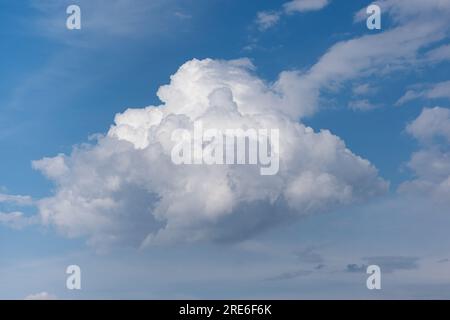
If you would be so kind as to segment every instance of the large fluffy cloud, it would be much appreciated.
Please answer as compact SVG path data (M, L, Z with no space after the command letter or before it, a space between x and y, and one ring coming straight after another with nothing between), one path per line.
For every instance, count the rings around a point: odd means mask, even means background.
M299 99L291 99L292 92L278 82L272 86L255 76L252 65L248 60L220 61L208 59L187 61L171 78L170 84L161 87L157 94L163 104L140 109L129 109L116 116L115 123L106 135L99 138L95 144L79 146L70 154L37 160L32 164L56 184L55 195L39 201L38 207L43 222L54 226L68 236L86 236L93 245L106 245L117 242L126 242L135 245L147 245L169 241L236 240L274 225L303 215L326 211L342 205L376 196L387 189L387 183L378 177L376 169L367 161L353 154L340 139L326 130L318 132L298 122L296 117L286 110L299 109L297 114L304 112ZM239 128L280 129L280 169L277 175L261 176L258 167L246 165L174 165L171 160L171 151L175 142L171 140L172 131L182 128L192 132L194 121L202 121L205 128L228 129Z
M182 66L167 85L160 88L158 92L162 105L130 110L118 115L108 134L99 138L96 144L77 147L70 155L63 155L34 162L34 166L56 183L55 195L40 201L38 205L42 220L70 236L86 236L94 244L125 242L141 245L177 240L192 241L203 239L226 240L244 237L280 222L308 214L326 211L341 205L365 199L385 191L388 185L377 176L377 170L367 161L351 153L340 139L326 130L316 132L297 121L317 111L321 93L325 90L334 90L346 82L409 68L427 58L432 46L447 38L449 30L448 17L450 6L447 1L398 1L387 0L379 2L384 12L390 15L393 28L335 44L310 69L303 72L293 71L282 72L276 83L270 84L255 76L252 64L246 59L232 61L192 60ZM194 121L202 120L207 129L249 128L280 129L280 172L273 176L261 176L255 166L175 166L169 157L174 144L170 134L177 129L192 130ZM439 160L445 151L429 148L425 152L439 152ZM356 20L364 19L366 11L361 11ZM429 183L429 178L417 181Z

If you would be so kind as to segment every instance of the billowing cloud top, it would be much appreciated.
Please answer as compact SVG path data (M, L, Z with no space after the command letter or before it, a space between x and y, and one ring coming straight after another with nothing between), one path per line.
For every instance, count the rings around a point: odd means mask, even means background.
M43 222L54 226L68 236L86 236L93 245L104 246L114 243L125 243L142 246L173 241L220 240L236 240L275 224L308 214L327 211L335 207L375 196L387 190L387 183L378 177L377 170L367 161L353 154L340 139L326 130L318 132L298 122L298 116L309 111L300 96L280 80L272 85L258 78L253 72L254 66L247 60L219 61L206 59L187 61L171 78L170 84L161 87L157 94L163 104L139 109L129 109L115 117L115 125L93 145L85 145L75 148L71 154L37 160L32 164L56 184L55 195L39 201L39 211ZM170 133L180 128L192 131L194 122L201 120L206 128L226 129L247 128L280 129L280 170L276 176L261 176L257 167L245 165L173 165L170 155L174 145Z

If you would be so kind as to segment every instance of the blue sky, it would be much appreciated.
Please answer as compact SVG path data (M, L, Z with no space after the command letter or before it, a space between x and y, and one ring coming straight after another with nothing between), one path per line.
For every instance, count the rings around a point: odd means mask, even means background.
M0 298L20 299L43 292L65 299L89 298L449 298L450 220L450 123L449 108L450 90L449 3L445 1L379 1L382 11L382 30L367 29L365 10L371 1L308 0L252 1L130 1L0 1L0 71L0 144L2 151L0 177ZM207 91L210 84L229 89L239 109L264 116L268 111L294 128L312 127L317 136L296 138L289 132L280 138L298 144L293 160L282 162L282 182L241 175L230 195L212 182L222 177L222 172L207 171L175 173L150 147L140 150L134 141L143 131L126 136L118 130L130 130L135 120L127 108L137 108L137 117L146 118L146 105L191 117L198 111L182 109ZM352 272L350 265L364 266L373 261L388 270L383 276L383 289L374 293L365 287L366 273ZM76 292L65 290L65 268L74 263L83 269L83 290ZM82 12L82 30L66 30L66 7L78 3ZM157 243L143 246L145 234L157 238L159 227L163 232ZM179 186L180 181L190 181L199 191L189 192ZM164 148L163 132L168 129L162 126L153 140ZM110 179L119 179L120 189L109 190ZM248 86L250 101L238 91L239 86ZM204 203L203 184L214 204ZM353 155L348 160L339 142L343 142ZM261 12L275 19L263 26ZM267 201L267 195L279 192L276 202ZM122 114L123 122L114 121L116 114ZM160 86L168 85L161 96ZM209 81L197 80L212 75Z

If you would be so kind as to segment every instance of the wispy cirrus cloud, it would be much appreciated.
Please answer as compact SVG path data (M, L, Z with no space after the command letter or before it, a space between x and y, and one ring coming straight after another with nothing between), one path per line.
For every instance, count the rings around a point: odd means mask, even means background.
M357 100L351 100L349 103L349 108L355 111L369 111L378 108L379 106L373 103L372 103L367 99L359 99Z
M261 11L257 13L257 17L255 22L258 27L260 31L265 31L270 28L276 25L285 14L290 14L307 12L320 10L327 6L330 2L330 0L294 0L285 3L280 10L266 11Z
M267 280L276 281L289 280L294 279L300 277L304 277L308 276L312 274L312 271L306 270L296 270L298 271L285 272L275 276L267 278Z
M330 0L293 0L284 4L283 7L284 11L287 13L303 12L314 11L320 10L327 6L330 2Z
M17 210L9 212L2 212L0 209L0 224L13 229L21 229L27 226L37 223L39 219L36 215L28 216L22 212ZM13 208L34 206L35 204L34 200L29 196L17 195L12 195L8 194L0 193L0 205L2 204L14 207Z
M365 273L369 265L378 265L381 269L383 273L392 273L396 271L409 270L418 269L419 267L418 262L420 259L416 257L394 256L375 256L373 257L367 257L362 259L367 262L364 264L348 264L346 268L347 272L361 273Z
M281 13L276 11L262 11L257 13L256 22L257 25L260 31L264 31L272 27L278 23L280 19L281 15Z
M24 300L57 300L57 299L56 295L50 294L46 292L39 292L41 293L32 294L27 296Z
M396 102L395 106L401 106L411 101L419 99L430 99L428 100L443 98L450 99L450 81L444 81L433 84L425 85L421 85L422 89L415 89L409 90Z
M39 222L39 218L35 215L31 216L27 216L22 212L16 211L14 212L7 212L9 213L0 212L0 224L13 229L22 229L28 226L36 224Z
M157 0L153 1L137 0L113 0L109 1L103 0L95 1L81 0L76 3L81 9L82 21L82 28L74 33L65 28L67 15L61 14L66 12L66 8L74 2L67 0L60 1L54 0L45 0L41 1L29 0L30 6L40 13L37 19L32 20L33 30L38 30L39 34L62 42L70 46L88 47L92 48L99 45L129 38L133 39L147 37L157 38L159 34L172 28L179 24L188 22L190 15L184 11L177 0Z
M433 49L427 52L426 56L426 60L430 61L428 62L436 63L450 60L450 44L446 44L448 45L443 45Z
M0 193L0 203L10 203L22 206L28 206L33 204L33 200L32 197L28 196L18 195L12 195L8 194Z

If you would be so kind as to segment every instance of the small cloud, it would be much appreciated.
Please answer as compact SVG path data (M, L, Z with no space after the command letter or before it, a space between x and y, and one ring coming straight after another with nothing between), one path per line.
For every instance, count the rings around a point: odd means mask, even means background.
M8 203L15 204L21 206L25 206L32 205L33 203L32 197L28 196L16 195L12 195L0 193L0 203Z
M410 270L418 268L418 264L419 258L415 257L395 256L380 256L376 257L368 257L363 259L367 261L369 265L379 265L383 272L387 273L391 273L398 270Z
M360 100L356 100L350 101L348 105L351 110L356 111L369 111L378 108L378 105L373 104L369 101L366 99L362 99Z
M326 6L331 2L328 0L293 0L288 2L283 5L283 9L279 11L262 11L257 13L256 24L260 31L265 31L270 28L276 25L280 20L283 15L288 14L299 13L311 11L318 11Z
M436 262L441 263L446 263L450 262L450 259L446 258L439 260Z
M395 106L400 106L406 103L416 99L422 96L424 94L412 90L408 90L395 104Z
M181 19L191 19L192 17L192 15L188 14L178 11L174 13L175 16Z
M271 11L263 11L257 13L256 23L260 31L264 31L272 27L278 23L280 19L281 14L279 12Z
M57 297L54 295L50 294L46 292L40 292L42 293L32 294L24 298L26 299L23 300L57 300Z
M0 225L4 225L10 228L15 229L21 229L25 227L33 224L37 222L37 216L28 217L26 216L21 212L14 212L6 213L0 212Z
M361 264L363 265L353 264L348 264L346 268L346 272L357 273L365 273L367 269L367 265Z
M443 138L450 142L450 108L435 107L433 108L427 108L423 109L419 117L409 124L406 128L406 132L421 142L426 144L438 141ZM436 167L436 159L432 167ZM446 167L441 165L441 167Z
M355 96L359 96L371 94L377 91L376 90L376 89L372 87L368 84L358 84L360 85L355 85L352 90L352 91Z
M412 270L418 268L418 264L419 258L415 257L393 256L379 256L375 257L367 257L362 259L367 262L364 264L348 264L346 268L346 272L365 273L369 265L378 265L383 273L391 273L400 270Z
M267 279L267 280L274 281L283 280L287 280L296 278L310 275L312 272L313 271L305 270L297 270L299 271L287 272L283 273L273 277Z
M317 270L320 270L326 267L324 264L320 264L314 267L316 268L313 269Z
M307 263L318 264L323 262L323 257L318 253L314 251L314 248L310 247L306 248L300 249L294 252L295 256L296 256L303 262Z
M285 3L283 6L286 13L305 12L312 11L316 11L320 10L328 5L330 1L328 0L292 0L292 1Z
M450 99L450 81L445 81L441 82L435 83L431 85L425 85L427 86L422 85L423 89L419 90L408 90L395 104L396 106L400 106L404 104L413 100L421 98L436 99Z
M427 97L433 99L441 98L445 98L450 99L450 81L445 81L434 84L429 91L427 91Z
M443 61L447 61L450 60L450 44L447 44L431 50L426 53L426 57L430 62L434 62L434 63Z

